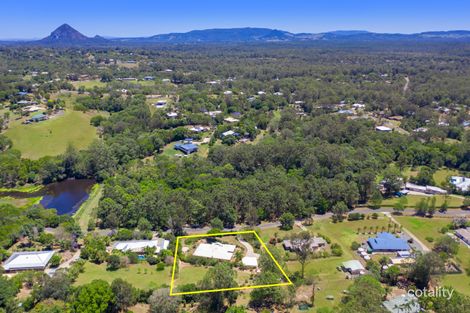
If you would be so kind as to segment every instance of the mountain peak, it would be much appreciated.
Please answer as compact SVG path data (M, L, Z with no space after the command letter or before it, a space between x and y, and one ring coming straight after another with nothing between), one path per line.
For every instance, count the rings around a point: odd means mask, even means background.
M44 42L53 43L68 43L79 42L88 40L90 39L69 25L67 24L63 24L56 29L47 37L41 40Z

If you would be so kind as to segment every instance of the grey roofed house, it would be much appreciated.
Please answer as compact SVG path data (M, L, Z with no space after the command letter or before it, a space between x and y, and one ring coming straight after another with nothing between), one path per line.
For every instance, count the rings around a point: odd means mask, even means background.
M30 251L28 252L15 252L4 262L3 266L6 271L33 270L41 270L45 269L49 261L55 252L53 251Z
M383 306L391 313L419 313L421 310L418 300L414 295L405 294L383 302Z
M301 239L296 239L294 240L284 240L283 242L283 246L285 250L293 251L298 250L303 243ZM326 246L327 242L321 237L314 237L309 240L309 244L310 250L314 251L315 250L321 247Z

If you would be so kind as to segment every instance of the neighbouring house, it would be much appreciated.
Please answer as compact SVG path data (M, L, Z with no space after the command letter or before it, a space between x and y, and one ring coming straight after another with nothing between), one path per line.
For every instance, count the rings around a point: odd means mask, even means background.
M251 257L245 256L247 257L243 257L242 260L241 259L243 265L249 267L258 267L258 261L256 257Z
M351 260L342 263L342 267L343 271L346 271L353 275L358 275L363 274L365 273L365 269L363 265L359 261L355 260Z
M42 109L40 106L36 105L30 105L32 106L27 106L22 109L23 112L28 112L33 113L31 112L36 112Z
M204 113L208 115L210 115L208 116L215 117L217 115L222 114L222 111L218 110L214 111L209 111Z
M410 247L405 239L398 238L391 233L383 232L378 233L376 238L368 238L367 242L372 252L388 252L409 251Z
M283 246L285 250L291 251L295 251L300 249L300 248L304 243L304 241L300 239L297 239L293 240L284 240L283 242ZM322 247L326 246L327 243L324 238L320 237L314 237L309 240L308 244L311 251L314 251Z
M175 144L174 149L182 152L187 155L194 153L198 151L198 146L192 142L192 139L188 139L190 138L184 140L179 143Z
M466 191L470 191L470 178L463 177L461 176L452 176L450 180L450 182L455 188L465 192Z
M209 244L210 243L202 243L198 246L193 254L194 256L224 260L230 260L233 256L236 246L228 244L224 244L217 242Z
M158 101L153 105L157 108L165 108L167 104L167 101L163 100L159 100L161 101Z
M234 93L231 91L224 91L223 94L226 95L231 95Z
M168 249L169 241L162 238L159 238L154 240L141 240L121 241L115 242L112 247L114 249L119 250L123 252L134 252L139 254L143 254L146 248L155 248L155 253L159 253L163 250Z
M467 244L470 245L470 227L466 227L468 228L462 228L458 229L455 231L455 235L462 240Z
M421 312L421 308L417 299L415 295L405 294L400 296L399 296L387 301L383 301L383 305L390 313L417 313Z
M32 116L29 120L32 122L38 122L43 121L48 119L47 115L46 115L42 113L38 113L33 115Z
M343 109L341 111L340 109L337 113L339 114L348 115L352 115L355 113L351 110L347 109Z
M239 122L239 120L235 118L231 117L226 117L228 118L224 118L224 121L230 123L235 123Z
M178 113L176 112L170 112L166 114L168 118L176 118L178 115Z
M14 252L3 264L3 268L8 272L12 272L24 270L44 270L55 252L53 251L32 251L28 252Z
M389 127L385 126L376 126L375 130L381 132L392 132L393 129Z
M404 188L410 191L418 192L428 194L447 194L447 191L444 189L438 187L432 186L424 186L418 185L411 183L406 183Z
M145 76L144 79L146 81L153 81L155 78L152 76Z
M239 133L235 132L231 130L227 130L229 131L224 132L220 135L222 135L222 137L231 136L239 136Z
M363 109L365 108L365 104L358 103L354 103L352 106L353 108L358 109Z

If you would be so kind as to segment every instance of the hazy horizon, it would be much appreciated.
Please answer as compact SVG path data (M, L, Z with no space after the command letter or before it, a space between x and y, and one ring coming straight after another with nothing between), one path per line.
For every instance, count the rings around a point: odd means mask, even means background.
M320 0L312 2L298 0L284 1L275 0L271 1L261 0L255 1L241 0L232 4L211 0L196 2L188 0L171 3L159 1L139 0L130 1L122 0L103 0L98 2L89 0L63 2L56 0L48 0L36 1L32 0L18 1L6 0L1 4L7 14L0 21L0 39L36 39L48 36L55 28L66 23L88 36L100 35L111 37L141 37L174 32L184 32L203 29L225 28L257 27L278 29L296 33L317 33L340 30L361 30L384 33L417 33L425 31L470 30L470 3L458 0L440 1L416 1L411 3L403 0L389 1Z

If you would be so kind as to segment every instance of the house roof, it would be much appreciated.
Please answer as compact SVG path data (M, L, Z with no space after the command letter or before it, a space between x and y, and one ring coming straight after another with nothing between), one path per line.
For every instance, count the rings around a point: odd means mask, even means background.
M242 260L243 265L251 267L258 267L258 262L256 257L251 257L245 256L247 257L243 257Z
M124 252L131 251L135 252L144 250L145 248L150 247L156 248L156 253L160 252L160 250L167 249L169 244L169 241L162 238L160 238L153 240L142 240L122 241L114 242L113 249L119 250Z
M179 150L187 154L195 152L198 150L198 146L192 143L184 143L182 144L175 144L174 149Z
M198 246L193 254L195 256L225 260L230 260L232 257L236 247L235 245L224 244L216 242L211 244L203 243Z
M343 262L342 265L344 268L350 271L358 271L365 270L365 269L361 263L359 261L355 260L351 260L349 261Z
M5 261L3 265L4 269L8 271L11 270L36 269L44 269L55 252L53 251L33 251L31 252L15 252Z
M390 313L419 313L421 308L418 302L418 299L414 295L404 294L406 295L399 296L387 301L383 301L383 305Z
M378 233L376 238L369 238L367 241L370 247L374 250L402 251L411 250L408 244L405 240L396 237L392 234L386 232Z

